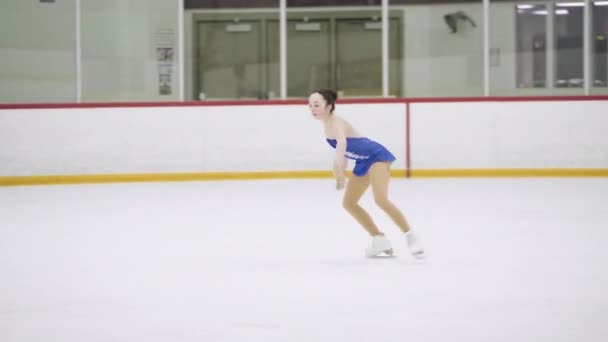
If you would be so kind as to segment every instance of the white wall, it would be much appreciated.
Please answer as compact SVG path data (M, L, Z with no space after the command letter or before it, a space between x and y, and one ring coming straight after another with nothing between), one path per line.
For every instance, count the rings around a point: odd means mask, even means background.
M1 0L0 5L0 102L75 102L75 21L74 17L75 9L74 0L57 0L52 4L43 4L33 0L29 1L19 0Z
M307 105L219 106L0 110L0 176L188 172L330 170L334 151L324 140L322 124L310 116ZM411 161L414 169L485 168L608 168L608 101L544 102L411 103ZM397 156L394 169L405 169L406 149L405 105L401 103L386 104L338 104L338 111L366 135L381 142Z

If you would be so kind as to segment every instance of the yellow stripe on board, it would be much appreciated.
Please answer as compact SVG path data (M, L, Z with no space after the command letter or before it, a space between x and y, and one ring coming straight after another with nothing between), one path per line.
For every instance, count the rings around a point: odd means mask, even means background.
M279 171L257 172L218 172L196 173L160 173L138 174L111 174L89 175L54 175L32 176L20 176L0 177L0 186L41 185L72 184L103 183L149 182L193 181L247 180L278 179L332 178L334 174L330 171L318 170L312 171ZM392 177L405 177L405 169L398 170L391 170ZM347 171L346 173L349 177L353 172Z
M6 186L15 185L41 185L64 184L105 183L148 182L194 181L240 180L305 178L326 178L333 174L329 171L279 171L277 172L219 172L197 173L160 173L138 174L110 174L88 175L60 175L28 176L0 177L0 185Z
M90 175L57 175L0 177L0 186L43 185L103 183L150 182L197 181L244 180L283 179L328 178L334 176L331 171L316 170L318 171L280 171L258 172L220 172L198 173L161 173L139 174L112 174ZM434 169L411 170L411 176L415 178L436 177L608 177L608 169ZM392 177L406 177L406 171L402 169L391 170ZM347 175L351 175L350 170Z

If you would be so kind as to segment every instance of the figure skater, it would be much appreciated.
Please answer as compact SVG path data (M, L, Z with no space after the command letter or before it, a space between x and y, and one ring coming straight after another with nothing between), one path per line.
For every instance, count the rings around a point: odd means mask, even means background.
M327 89L319 89L311 94L309 98L309 106L312 116L323 123L326 140L336 151L333 167L337 190L344 189L346 181L344 173L347 166L347 159L355 160L355 165L353 169L353 176L349 178L343 198L343 208L368 232L372 239L371 246L366 249L365 253L367 257L373 257L382 254L393 255L393 249L390 242L378 228L370 216L358 203L367 188L371 185L375 203L388 215L404 234L409 250L414 257L421 259L424 255L424 251L418 239L410 227L402 212L389 200L388 195L390 172L390 166L395 159L394 155L381 144L362 135L348 122L334 113L337 96L335 91Z

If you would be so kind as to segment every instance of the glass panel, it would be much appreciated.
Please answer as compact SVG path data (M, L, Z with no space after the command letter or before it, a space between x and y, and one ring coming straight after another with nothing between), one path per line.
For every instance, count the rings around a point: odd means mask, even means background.
M75 6L74 1L59 1L52 3L42 3L38 1L8 0L1 0L0 8L0 102L9 103L72 102L76 101L75 40Z
M222 2L221 7L216 0L214 8L222 8L222 11L207 11L185 10L185 45L186 61L185 68L186 100L236 100L267 99L281 96L278 81L279 70L278 45L278 25L279 13L277 9L267 8L253 10L249 9L224 9L227 4L238 5L237 1ZM271 75L277 75L276 83L268 82ZM269 40L270 32L274 32L273 41Z
M382 96L382 23L379 15L365 18L336 18L336 87L343 96ZM389 95L401 96L401 46L402 48L400 18L390 18L389 23Z
M261 22L257 20L243 20L238 22L228 21L198 22L197 27L199 52L198 57L198 86L200 99L208 98L213 99L240 99L244 98L251 99L256 99L260 97L262 68L261 67Z
M82 101L174 101L179 99L177 21L178 0L133 0L129 1L117 0L81 0L82 74Z
M288 97L308 97L311 92L318 88L328 88L332 83L330 57L330 19L311 17L307 14L295 14L299 19L289 19L287 27L288 40L287 49L287 78L288 82L287 89ZM268 29L268 49L271 63L278 65L279 61L279 24L277 20L269 22ZM278 96L280 87L278 69L270 68L269 81L269 98Z
M593 86L599 89L593 93L608 93L608 1L595 1L592 8L593 14L593 29L592 33L593 51L592 76L593 74Z
M492 2L490 12L491 31L490 44L490 95L537 95L548 94L553 87L548 85L548 40L549 35L547 31L549 20L548 8L545 4L523 3L519 4Z
M453 96L483 96L483 10L481 1L454 4L436 4L429 6L405 6L404 28L405 40L404 46L405 62L405 95L409 97Z
M320 87L327 87L336 89L341 97L382 96L382 52L380 8L367 6L352 7L344 10L327 10L321 6L304 6L312 3L300 1L299 6L304 8L288 8L288 32L287 61L288 97L306 97L313 90ZM401 65L403 40L402 33L403 10L390 11L389 38L389 95L402 96L401 86L403 77ZM278 62L278 23L269 23L268 49L272 60ZM269 78L271 93L275 94L278 87L279 75L270 73Z
M389 14L390 15L389 26L389 66L388 70L389 78L389 96L404 97L405 95L403 86L404 72L403 66L404 52L404 44L405 44L403 32L404 28L403 17L403 11L395 11L391 10Z
M381 21L377 20L362 19L338 19L336 25L336 40L337 44L336 59L336 86L341 96L382 96L382 79Z
M584 11L583 2L578 2L574 3L557 3L554 8L555 48L555 86L559 88L580 88L584 87L583 50L583 13Z
M546 39L547 15L548 13L545 5L529 5L523 4L516 6L516 44L517 52L516 56L517 74L516 84L518 88L546 88L547 76L546 52L547 48Z
M507 2L495 1L491 3L490 14L490 91L490 95L512 95L517 96L540 95L580 95L584 94L583 69L583 2L562 2L547 4L536 2Z

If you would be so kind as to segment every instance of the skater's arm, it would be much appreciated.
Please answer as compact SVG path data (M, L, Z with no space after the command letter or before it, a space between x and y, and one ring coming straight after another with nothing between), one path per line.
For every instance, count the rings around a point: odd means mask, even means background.
M333 168L334 173L337 183L337 190L341 189L344 185L345 179L344 172L346 168L347 164L347 158L345 157L347 142L343 126L339 123L336 123L333 128L337 140L336 151Z
M337 143L335 151L334 164L334 170L343 172L346 166L346 159L345 155L347 146L347 142L345 134L344 129L339 123L335 123L333 129Z

